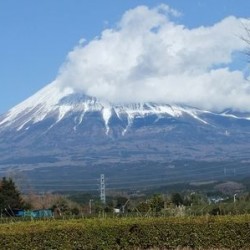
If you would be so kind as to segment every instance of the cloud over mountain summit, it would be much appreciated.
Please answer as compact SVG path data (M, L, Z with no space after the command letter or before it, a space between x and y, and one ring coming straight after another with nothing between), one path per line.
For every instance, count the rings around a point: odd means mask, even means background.
M76 91L80 91L86 94L110 101L115 103L148 101L170 103L181 103L202 108L217 110L222 110L226 108L232 108L236 110L250 110L250 84L241 70L237 70L235 59L238 52L246 49L246 43L239 37L244 36L244 26L250 25L250 20L230 16L211 26L207 27L201 26L192 29L178 23L180 13L166 5L160 5L151 9L145 6L139 6L124 13L121 19L115 27L103 30L100 36L88 42L81 42L68 54L67 59L61 68L56 81L61 88L69 87Z

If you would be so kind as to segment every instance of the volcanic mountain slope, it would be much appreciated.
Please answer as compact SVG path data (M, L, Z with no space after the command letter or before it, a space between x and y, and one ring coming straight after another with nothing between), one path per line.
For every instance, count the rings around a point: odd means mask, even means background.
M250 114L239 114L235 115L229 111L218 114L185 106L151 103L113 104L74 92L70 88L62 89L58 88L56 84L52 83L5 114L0 117L0 131L2 152L12 148L9 154L14 153L18 157L30 155L29 151L34 155L46 155L52 150L64 154L70 152L74 154L78 152L83 156L106 157L119 157L123 152L132 158L140 155L153 157L159 158L170 157L169 153L173 152L183 157L194 157L198 156L209 157L209 154L216 154L216 147L225 147L225 152L230 152L230 146L236 144L239 148L247 146L250 129ZM19 155L16 151L21 151Z
M173 105L153 103L114 104L78 93L69 88L61 89L54 82L38 92L0 117L0 166L2 170L12 167L18 167L24 169L29 169L52 166L79 166L101 164L106 165L119 163L152 162L170 162L176 160L203 161L248 160L248 151L250 144L250 114L234 113L230 110L220 113L216 113L182 105Z

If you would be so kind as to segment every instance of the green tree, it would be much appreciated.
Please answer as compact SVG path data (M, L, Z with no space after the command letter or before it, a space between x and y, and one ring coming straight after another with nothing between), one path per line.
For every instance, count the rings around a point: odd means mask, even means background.
M16 188L15 184L11 178L7 179L8 178L3 177L0 183L0 208L1 210L10 209L19 209L24 207L24 201L22 200L21 195L17 188Z
M171 199L172 203L176 205L177 206L179 206L183 204L183 199L179 193L173 193L171 197Z
M183 198L183 203L185 206L198 205L203 205L208 204L208 201L206 196L202 194L198 193L191 192L193 193L186 195L184 199Z
M61 197L59 196L54 202L54 203L51 207L52 210L56 212L57 215L79 215L80 213L81 208L79 204L68 199L68 198L61 196Z
M144 202L140 202L136 207L136 210L141 213L147 213L150 209L151 208L149 203L142 201Z
M163 195L155 195L151 198L150 203L150 205L151 209L155 212L160 212L164 207L164 200L162 196Z

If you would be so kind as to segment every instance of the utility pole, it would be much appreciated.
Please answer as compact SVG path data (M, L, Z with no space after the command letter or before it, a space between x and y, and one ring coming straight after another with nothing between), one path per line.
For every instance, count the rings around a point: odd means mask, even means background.
M124 215L125 211L125 208L129 201L129 198L124 205L122 207L122 212Z
M233 198L234 204L236 202L236 198L237 194L234 194Z
M89 202L89 213L92 214L92 205L93 199L90 199Z
M106 202L105 186L105 178L104 174L101 174L100 177L100 199L103 204L107 203Z

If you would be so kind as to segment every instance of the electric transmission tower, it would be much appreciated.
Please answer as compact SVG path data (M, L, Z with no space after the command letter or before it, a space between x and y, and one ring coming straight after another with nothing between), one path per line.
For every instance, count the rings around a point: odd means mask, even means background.
M101 174L100 177L100 198L102 203L105 204L106 202L105 186L105 178L104 174Z

